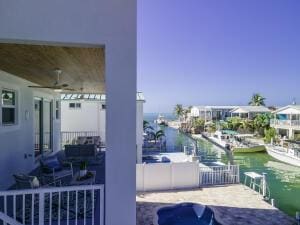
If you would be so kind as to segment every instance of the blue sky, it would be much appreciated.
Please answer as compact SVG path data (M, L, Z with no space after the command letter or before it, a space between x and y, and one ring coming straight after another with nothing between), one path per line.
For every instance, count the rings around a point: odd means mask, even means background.
M171 112L175 104L180 103L184 105L202 105L247 104L251 95L255 92L261 93L267 100L267 105L281 105L290 104L294 97L300 105L300 0L140 0L138 4L138 90L144 92L147 101L145 107L144 112Z

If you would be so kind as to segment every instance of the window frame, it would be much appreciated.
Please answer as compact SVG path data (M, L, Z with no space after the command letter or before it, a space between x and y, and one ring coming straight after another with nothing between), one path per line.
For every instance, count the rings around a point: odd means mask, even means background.
M55 112L54 111L55 115L55 120L60 120L61 116L60 111L61 113L61 101L59 99L55 99L54 103L55 102L54 108Z
M83 107L82 106L81 102L69 102L69 109L72 110L79 110ZM71 104L74 104L74 107L70 107Z
M1 110L0 116L1 114L1 120L0 122L2 127L8 127L18 125L18 109L19 111L18 102L18 91L10 88L2 88L0 89L1 93L1 100L0 104ZM14 122L12 123L3 123L3 110L4 108L9 109L14 109ZM3 104L2 97L3 91L11 92L14 93L14 104L12 105L7 105Z

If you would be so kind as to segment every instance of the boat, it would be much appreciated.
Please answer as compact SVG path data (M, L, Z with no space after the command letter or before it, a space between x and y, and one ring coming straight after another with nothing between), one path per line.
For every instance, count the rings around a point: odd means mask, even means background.
M253 137L253 134L238 134L237 132L228 130L217 130L212 136L208 137L212 142L218 145L227 150L229 150L233 152L234 153L250 153L265 152L266 150L265 146L254 143L248 140L245 139Z
M164 118L165 117L160 114L158 116L158 117L154 122L159 125L167 126L167 120Z
M235 153L251 153L264 152L266 151L266 147L263 145L256 145L256 146L240 147L235 147L231 150Z
M234 136L232 151L235 153L250 153L265 152L266 150L266 149L265 145L261 144L257 144L250 141L250 140L248 139L253 138L253 134L238 134Z
M221 130L219 130L215 132L212 136L208 136L208 139L212 142L221 147L227 150L230 150L230 142L229 144L230 135L226 133L225 133Z
M281 146L271 145L273 144L267 145L266 144L267 153L272 157L282 162L292 165L300 167L300 142L295 142L289 141L288 147L283 145Z

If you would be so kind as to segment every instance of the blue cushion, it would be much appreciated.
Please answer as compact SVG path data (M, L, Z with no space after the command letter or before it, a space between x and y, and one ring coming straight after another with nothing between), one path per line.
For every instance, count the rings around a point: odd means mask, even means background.
M47 168L53 170L53 168L55 172L62 170L62 167L57 158L53 157L55 158L50 158L43 161L43 163Z

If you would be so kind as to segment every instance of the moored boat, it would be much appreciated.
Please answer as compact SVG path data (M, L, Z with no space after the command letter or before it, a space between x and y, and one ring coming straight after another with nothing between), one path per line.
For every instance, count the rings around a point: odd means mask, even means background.
M223 148L227 150L230 150L230 145L229 143L230 135L227 134L221 131L216 131L212 136L208 136L208 139L212 142Z
M288 164L300 167L300 148L298 148L294 146L289 145L288 147L277 146L273 145L267 145L266 148L269 155L278 160ZM300 143L296 143L299 145L300 145ZM293 144L295 144L294 142Z
M234 147L232 151L235 153L251 153L264 152L266 151L266 147L263 145L256 145L256 146L240 147Z
M253 138L253 134L239 134L236 132L225 130L218 130L220 131L216 131L213 135L208 137L209 140L227 150L229 150L233 152L234 153L250 153L265 152L266 150L265 146L262 144L257 144L250 141L249 138Z
M168 125L167 120L164 118L165 117L159 114L157 119L155 121L156 124L166 126Z
M235 153L250 153L265 152L266 150L265 145L261 144L254 143L253 140L250 139L253 138L253 134L239 134L234 136L232 151Z

